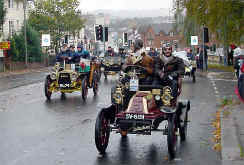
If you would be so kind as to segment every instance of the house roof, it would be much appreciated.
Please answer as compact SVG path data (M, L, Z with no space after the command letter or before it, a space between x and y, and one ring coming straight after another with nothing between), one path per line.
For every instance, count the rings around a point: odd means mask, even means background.
M141 25L138 29L138 33L142 33L146 32L149 27L152 27L155 33L156 34L160 34L158 33L163 32L165 34L169 34L169 32L173 30L173 24L171 23L161 23L159 24L155 24L145 25Z

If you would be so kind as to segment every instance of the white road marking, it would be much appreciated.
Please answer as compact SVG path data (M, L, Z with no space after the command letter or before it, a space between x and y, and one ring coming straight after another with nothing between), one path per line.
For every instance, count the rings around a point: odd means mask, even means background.
M237 80L229 79L212 79L215 81L222 81L233 82L237 82Z

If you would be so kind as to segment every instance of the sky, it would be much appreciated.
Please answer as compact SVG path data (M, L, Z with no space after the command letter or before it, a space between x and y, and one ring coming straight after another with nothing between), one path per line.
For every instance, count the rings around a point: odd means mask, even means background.
M172 1L173 0L80 0L80 8L84 11L93 11L99 9L111 9L115 10L134 9L151 9L170 8Z

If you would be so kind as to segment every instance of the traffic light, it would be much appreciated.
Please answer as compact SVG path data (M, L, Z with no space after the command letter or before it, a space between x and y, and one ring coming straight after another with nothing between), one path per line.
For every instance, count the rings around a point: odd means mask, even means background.
M123 33L123 43L124 45L128 45L128 38L127 33Z
M101 25L97 25L99 26L95 26L95 35L96 41L103 41L103 26Z
M108 40L108 27L105 27L105 42L109 41Z
M175 39L174 41L174 48L177 49L178 47L178 43Z
M65 35L65 38L64 43L67 44L68 44L68 35Z
M208 43L209 41L208 28L204 27L204 43Z

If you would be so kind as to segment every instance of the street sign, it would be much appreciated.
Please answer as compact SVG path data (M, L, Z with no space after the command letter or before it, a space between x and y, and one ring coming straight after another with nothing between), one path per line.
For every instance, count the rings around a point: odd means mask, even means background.
M4 55L3 50L0 50L0 57L4 57Z
M50 39L50 34L42 34L42 44L43 48L45 46L50 46L50 42L51 44Z
M191 36L191 45L194 45L192 46L197 45L198 45L198 36Z
M5 42L0 42L0 49L5 50L9 50L10 48L10 41L3 41Z

